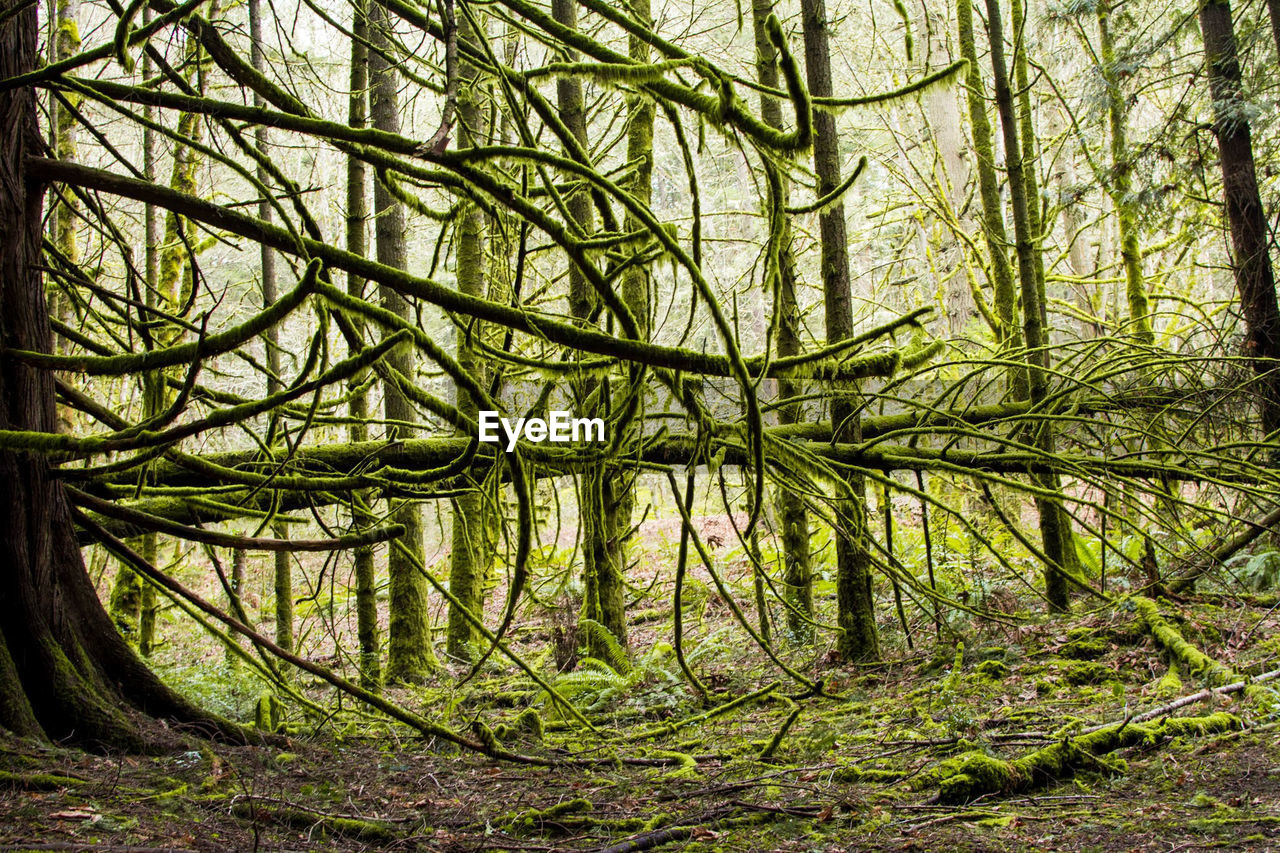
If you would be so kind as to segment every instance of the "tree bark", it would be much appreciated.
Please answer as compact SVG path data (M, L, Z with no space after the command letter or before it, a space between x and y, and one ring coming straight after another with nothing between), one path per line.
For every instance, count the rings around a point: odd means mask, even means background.
M450 591L458 603L450 602L447 633L447 653L454 658L469 661L473 656L473 643L481 637L462 609L480 616L491 562L490 526L487 522L491 512L478 486L454 498L450 563ZM476 297L487 297L485 250L486 227L484 214L474 203L468 202L458 220L456 268L457 287L460 293ZM458 148L463 149L485 144L484 118L476 84L480 72L471 64L462 60L459 64L458 119ZM483 324L477 322L457 332L457 358L461 367L482 381L483 368L472 340L484 334ZM480 49L480 40L469 19L463 16L458 23L459 43ZM459 411L472 420L478 418L479 402L459 387L456 394Z
M1246 329L1245 351L1258 375L1258 393L1263 431L1270 435L1280 428L1280 321L1272 263L1268 253L1269 234L1256 176L1250 125L1242 112L1242 85L1230 4L1224 0L1209 0L1200 7L1200 20L1214 113L1213 127L1219 146L1225 204L1234 255L1233 270Z
M416 561L394 547L388 553L389 591L389 652L386 676L389 681L412 683L423 681L438 665L431 643L428 607L428 584L416 567L425 563L421 514L419 505L406 501L393 510L391 519L407 528L402 542L417 557ZM392 21L384 6L374 0L369 8L371 43L380 50L369 51L372 127L392 133L399 133L398 76L386 59L395 49L388 34ZM402 206L380 180L374 186L376 256L379 263L398 269L406 269L405 217ZM412 439L417 415L411 403L395 383L387 383L383 391L388 440ZM411 346L401 346L386 356L386 364L407 381L416 382L416 352ZM412 308L400 293L386 286L379 288L383 306L402 318L413 320Z
M871 588L871 562L866 540L868 535L865 487L862 477L850 476L848 482L852 497L836 503L837 619L841 631L836 648L846 661L877 660L880 655ZM836 202L819 214L822 275L827 343L832 344L853 336L852 300L843 202ZM830 97L833 93L826 0L802 0L801 9L804 36L807 84L813 97ZM819 198L834 192L841 184L840 154L834 116L827 110L813 111L814 163ZM835 384L831 399L832 425L838 442L860 442L856 404L860 395L855 383Z
M377 692L382 682L382 675L377 596L377 577L374 546L357 547L353 552L356 598L360 685L366 689ZM369 36L367 0L355 0L353 11L348 118L349 127L360 128L368 125L368 50L366 42ZM367 251L367 177L365 163L356 156L347 156L346 243L349 252L363 257ZM368 440L369 399L367 394L362 392L350 398L349 413L352 419L348 434L352 445ZM359 298L365 298L366 279L349 271L346 284L348 293ZM369 374L365 371L351 379L352 386L361 387ZM365 495L357 495L353 503L358 512L368 499ZM371 517L367 513L357 519L366 524ZM358 328L364 324L358 318L352 317Z
M801 496L780 487L774 493L774 507L780 527L783 565L783 593L787 602L787 628L790 639L798 643L811 643L815 635L812 624L806 619L813 614L813 588L809 517ZM790 220L783 216L779 238L778 276L774 314L776 321L776 350L779 357L797 356L802 350L801 320L796 293L796 265ZM757 79L764 87L779 88L776 51L765 30L765 23L773 10L773 0L755 0L752 5ZM784 129L781 103L777 97L761 94L761 115L766 123L778 130ZM806 392L804 382L780 378L777 382L779 398L784 401L798 398ZM779 423L786 425L802 422L803 414L801 403L793 402L781 405L778 410ZM781 205L785 208L789 201L789 187L784 175L780 181Z
M1036 269L1037 237L1029 208L1028 186L1014 103L1005 56L1001 14L998 0L986 0L996 101L1002 127L1015 236L1015 244L1023 313L1023 333L1027 348L1029 398L1034 404L1043 399L1047 391L1048 341L1045 328L1041 281ZM1066 534L1060 499L1037 496L1036 500L1043 550L1048 562L1045 568L1046 597L1052 612L1063 612L1069 609L1065 556ZM1044 423L1034 430L1033 440L1043 453L1054 453L1054 438L1051 423ZM1057 474L1040 474L1040 485L1056 494L1062 494Z
M208 732L244 738L238 727L202 713L159 681L120 635L98 599L83 562L62 487L42 455L0 450L0 601L0 727L22 735L72 741L91 748L141 750L155 745L131 710L208 726ZM0 343L5 349L53 350L48 311L40 271L42 186L29 179L24 165L29 154L41 150L33 90L24 88L0 92ZM52 433L57 431L52 375L0 353L0 429ZM13 0L0 1L0 80L31 71L37 62L38 6Z
M615 500L612 486L604 466L594 466L580 476L579 513L584 563L584 596L581 617L604 625L624 647L627 637L622 567L617 561L617 532L614 528L616 513L610 509ZM557 81L557 105L561 120L583 149L587 149L587 123L581 80L573 76L562 76ZM569 272L569 312L581 326L589 325L596 311L598 298L584 274L571 258ZM584 188L575 188L565 199L570 220L585 234L592 231L591 198ZM577 29L577 5L575 0L553 0L552 11L556 22L572 29ZM594 380L586 379L576 383L575 395L581 407L598 386ZM591 632L583 633L589 653L596 653ZM605 399L608 388L600 388L599 400ZM576 57L576 52L568 50L570 62Z
M276 551L274 558L275 642L283 649L293 652L293 590L290 553L283 551ZM263 335L268 370L267 393L273 394L283 390L281 352L278 325L272 325ZM261 295L264 308L272 305L279 296L274 251L263 244L260 248ZM261 0L248 0L251 47L251 65L260 72L265 72L266 64L262 41ZM268 128L260 124L255 130L255 145L265 156L268 144ZM258 203L258 217L265 222L272 222L273 210L270 200L264 197ZM288 539L288 526L282 523L273 523L272 527L275 538ZM264 186L268 186L269 174L260 163L257 168L256 177ZM255 92L253 98L254 106L260 108L266 105L261 96ZM276 423L272 423L268 443L273 443Z
M1019 350L1022 345L1022 336L1017 323L1018 309L1013 270L1008 253L1008 240L1004 218L1004 208L997 176L993 133L984 97L985 89L977 57L971 0L956 0L958 39L962 57L968 63L966 93L979 187L982 229L988 256L996 321L1000 327L996 331L997 339L1006 353ZM1026 370L1019 366L1011 366L1008 372L1008 386L1014 399L1025 399L1027 392Z
M1135 342L1144 346L1151 346L1155 343L1143 270L1143 258L1138 236L1137 213L1132 193L1132 164L1127 141L1127 112L1120 76L1117 72L1115 49L1110 23L1111 8L1109 0L1100 0L1096 9L1102 77L1106 90L1112 164L1109 192L1115 210L1126 282L1126 293L1130 318L1130 334Z

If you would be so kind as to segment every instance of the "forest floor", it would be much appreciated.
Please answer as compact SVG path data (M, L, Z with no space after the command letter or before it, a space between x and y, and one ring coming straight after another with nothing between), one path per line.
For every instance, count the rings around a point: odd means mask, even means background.
M746 697L772 677L756 662L761 655L733 638L725 607L712 598L700 615L702 635L710 649L693 666L720 696L699 706L681 680L668 646L636 627L637 661L629 675L589 666L556 682L608 737L601 739L553 719L553 706L530 684L498 671L462 689L391 692L398 701L455 722L484 719L509 750L533 756L600 760L596 766L540 767L491 760L384 726L373 735L358 718L259 749L191 742L188 750L153 756L102 756L7 738L0 745L0 850L609 850L1125 850L1280 849L1280 739L1276 738L1277 692L1262 684L1249 696L1220 693L1159 716L1227 720L1217 731L1145 736L1096 756L1077 749L1065 770L1023 771L976 798L938 796L951 758L971 750L1012 759L1058 744L1083 744L1080 735L1096 724L1121 723L1205 686L1185 673L1179 682L1129 605L1009 626L990 623L967 634L962 659L954 642L934 643L932 627L893 662L871 667L841 667L819 652L808 671L843 698L797 697L798 685L788 683L706 719L675 725L734 697ZM1160 604L1160 612L1188 642L1237 673L1260 674L1280 658L1280 610L1219 599ZM530 648L547 647L555 625L523 632ZM774 738L797 709L798 714L780 740Z

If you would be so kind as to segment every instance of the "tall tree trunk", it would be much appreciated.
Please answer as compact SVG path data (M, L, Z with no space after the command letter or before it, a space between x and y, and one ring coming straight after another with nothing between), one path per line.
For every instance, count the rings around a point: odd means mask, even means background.
M986 106L985 89L977 56L971 0L956 0L957 28L961 55L968 63L966 93L979 187L983 236L988 255L996 320L1000 327L995 331L1004 352L1020 350L1022 344L1022 336L1017 323L1018 309L1013 270L1008 256L1008 240L1004 219L1004 210L997 173L992 129ZM1026 370L1018 366L1009 368L1008 383L1010 392L1016 399L1025 399L1027 392Z
M956 91L950 86L935 86L922 93L926 117L938 157L934 173L941 190L941 196L958 219L965 206L971 172L964 148L963 128ZM963 336L978 312L972 289L964 272L963 246L957 241L935 241L933 246L936 289L942 299L948 334L953 338ZM922 0L916 18L916 73L926 73L953 59L946 36L950 21L947 5L934 5Z
M1002 127L1015 236L1015 244L1023 312L1023 332L1028 351L1029 399L1034 403L1043 399L1047 390L1048 342L1045 328L1041 280L1036 271L1037 238L1029 208L1028 183L1024 172L1023 153L1005 56L1001 15L998 0L986 0L996 101ZM1036 500L1043 550L1048 563L1045 567L1046 598L1052 611L1063 612L1069 608L1065 555L1066 537L1061 499L1037 496ZM1036 426L1033 438L1039 451L1054 454L1054 436L1050 422ZM1056 472L1038 476L1040 486L1056 494L1062 493Z
M606 528L609 532L609 559L617 580L610 592L614 600L608 605L613 611L611 630L625 643L627 638L623 579L632 562L632 532L637 470L626 466L610 466L605 472L603 500L606 512ZM634 165L626 190L639 202L647 207L652 200L652 179L654 155L653 135L656 106L650 97L634 92L626 99L627 121L627 161ZM625 272L621 281L622 299L635 318L641 340L649 340L653 305L651 267L644 265L632 267ZM648 27L653 27L650 0L628 0L633 18ZM629 39L629 56L641 64L650 62L649 44L632 34ZM628 212L623 229L629 232L641 230L644 224ZM639 419L643 417L644 396L641 391ZM631 391L625 387L616 395L620 398Z
M627 637L622 566L616 562L615 532L610 521L617 516L609 508L615 502L612 487L605 466L593 465L581 475L579 511L584 563L584 596L581 617L603 624L621 644L626 645ZM581 81L574 76L561 76L557 82L557 105L561 120L583 148L587 147L586 113ZM569 302L571 315L581 324L588 324L595 311L597 298L585 275L571 259L569 271ZM592 231L591 199L585 189L578 186L566 197L569 216L585 234ZM556 22L573 29L577 29L577 5L575 0L553 0L552 11ZM575 395L581 407L596 389L596 383L589 379L576 383ZM589 651L595 651L590 631L583 636ZM602 388L598 399L604 400L608 388ZM570 61L576 57L576 52L568 50Z
M491 558L487 517L491 514L479 489L471 489L454 499L450 575L450 591L458 602L450 603L447 634L447 651L450 656L470 661L478 634L462 608L477 616L482 610L485 584L488 577ZM485 253L485 215L475 204L468 202L458 220L456 270L458 291L470 296L487 297ZM476 85L478 69L462 60L459 68L458 117L458 149L471 148L485 143L484 116ZM457 355L460 366L479 380L483 369L471 339L484 335L483 324L477 323L457 332ZM463 15L459 23L459 43L480 49L480 39L469 19ZM474 421L478 416L478 401L459 387L457 401L459 410Z
M841 630L836 649L846 661L878 660L880 653L874 613L870 556L866 540L868 536L865 486L861 477L850 476L848 484L853 496L836 504L837 620ZM843 202L836 202L820 213L821 261L827 343L837 343L853 335L852 300ZM807 83L814 98L833 95L826 0L801 0ZM827 110L813 111L814 163L819 198L834 192L842 182L838 137L833 114ZM855 413L859 395L857 385L851 382L846 388L834 388L831 400L833 433L836 441L855 443L861 440L859 419Z
M293 651L293 591L290 554L285 551L275 551L274 559L275 642L287 651ZM278 325L273 325L263 335L268 369L267 392L273 394L283 390L281 355ZM251 47L251 65L260 72L265 72L266 64L262 41L261 0L248 0ZM260 247L261 296L265 308L276 302L278 289L274 251L264 245ZM255 130L255 145L265 156L268 144L268 128L260 124ZM258 217L265 222L271 222L274 213L270 199L262 198L258 206ZM288 527L282 523L273 523L273 532L276 538L288 539ZM260 163L255 177L266 187L271 177ZM253 96L254 107L265 107L265 101L256 91ZM278 424L273 421L268 443L273 443L275 429Z
M234 737L237 727L203 714L158 680L119 634L100 602L84 566L63 488L41 454L0 450L0 601L0 727L22 735L70 740L94 748L142 749L152 745L129 708L182 721L206 723L211 731ZM40 267L42 188L24 174L26 158L42 151L32 88L0 90L0 346L0 429L52 433L57 431L53 376L2 353L13 348L51 353L53 345ZM38 7L18 0L0 0L0 80L32 71L37 61Z
M79 262L78 225L78 202L69 187L62 187L59 193L56 188L51 201L53 209L53 243L71 264ZM53 40L55 62L65 60L79 52L81 47L79 28L79 0L58 0L56 7L56 34ZM70 108L52 98L51 111L53 116L54 150L59 160L76 160L78 155L78 140L77 123ZM50 291L50 308L52 316L63 321L68 321L72 306L59 288ZM78 106L82 98L70 90L60 94L72 105Z
M1269 255L1269 234L1256 176L1250 127L1241 110L1242 85L1230 4L1224 0L1209 0L1201 6L1199 15L1214 110L1214 132L1218 141L1223 179L1225 204L1234 255L1233 269L1246 329L1245 348L1257 374L1262 430L1269 435L1280 429L1280 331L1280 311L1277 307L1273 267Z
M162 237L149 230L147 237L149 251L155 253L155 269L144 297L148 307L177 313L187 308L194 284L194 255L198 234L195 222L168 210L165 214ZM120 566L110 598L110 612L118 628L147 657L154 646L157 605L154 587L143 582L130 567ZM169 183L170 188L192 195L197 195L197 171L200 159L198 151L190 146L178 143L174 148ZM163 370L142 375L144 418L156 417L167 408L170 396ZM184 61L182 73L202 90L203 76L200 70L203 52L197 38L187 35L183 49ZM182 112L177 120L177 133L199 142L203 134L203 117L196 112ZM141 536L138 551L148 562L155 564L159 558L161 538L153 532ZM144 161L150 156L151 180L155 179L155 141L149 130L144 137ZM151 58L143 53L143 77L148 79L153 72ZM176 337L151 341L154 347L168 346L177 341ZM144 21L150 17L150 9L145 11ZM154 226L155 209L151 207Z
M813 625L806 619L813 614L813 587L809 521L808 513L800 496L780 487L774 493L774 507L781 529L783 568L783 593L787 601L787 629L792 642L807 643L814 639ZM778 281L774 314L777 319L776 348L779 358L797 355L802 351L801 321L796 294L796 267L790 220L783 216L778 263ZM775 89L779 87L776 51L765 30L765 22L773 11L773 0L755 0L752 5L757 78L762 85ZM762 93L760 106L763 120L776 129L784 129L780 99ZM805 394L804 382L792 379L779 379L778 394L781 400L792 400ZM778 410L779 422L784 425L799 423L804 416L800 402L783 404ZM781 206L788 205L789 188L784 178L781 183Z
M1267 4L1273 37L1277 51L1277 59L1280 63L1280 0L1267 0Z
M1112 164L1112 174L1109 189L1116 217L1126 282L1126 291L1130 321L1130 334L1136 343L1145 346L1154 345L1154 335L1150 316L1150 309L1143 272L1143 259L1139 242L1136 204L1132 194L1132 165L1127 140L1127 109L1116 64L1115 48L1110 23L1111 8L1108 0L1100 0L1096 9L1102 77L1106 90Z
M1043 343L1046 347L1052 344L1052 329L1047 314L1048 297L1044 258L1045 222L1037 167L1039 162L1038 141L1032 108L1029 52L1027 42L1029 0L1011 0L1011 21L1015 31L1014 82L1017 91L1018 121L1026 195L1029 228L1033 238L1031 247L1037 299ZM1070 519L1061 500L1044 504L1057 514L1057 519L1048 524L1060 542L1063 567L1069 571L1078 571L1080 567L1075 549ZM1052 484L1055 492L1060 494L1059 478L1056 474L1046 477L1046 483ZM1048 446L1053 447L1053 438L1048 427L1044 427ZM1046 350L1041 361L1045 368L1049 367L1049 356ZM1042 533L1046 525L1042 522Z
M421 683L438 665L431 643L427 580L419 574L417 566L425 564L421 510L416 503L404 502L392 510L392 520L406 527L402 541L413 557L393 547L388 554L390 597L389 651L386 678L392 682ZM369 7L371 42L378 50L370 51L371 124L376 129L399 134L398 75L385 58L395 53L389 34L391 19L383 5L374 0ZM402 206L380 180L374 186L375 236L377 262L398 269L406 269L405 217ZM384 410L388 440L405 440L413 437L416 411L399 387L389 381L384 388ZM388 355L385 363L409 382L416 382L416 353L410 346L401 346ZM414 317L408 302L394 289L381 285L380 295L384 308L412 322Z
M377 597L377 574L373 545L355 548L353 555L355 580L360 684L367 689L376 690L381 686L382 676ZM367 0L356 0L353 7L348 125L359 129L367 125L368 85L368 50L366 42L369 36ZM363 258L367 251L367 178L365 163L357 157L347 156L346 238L347 251ZM361 392L351 398L348 410L352 418L348 436L353 444L368 440L369 399L367 393ZM346 281L348 294L365 299L366 280L350 272ZM352 387L359 387L367 380L368 370L351 378ZM359 494L353 502L357 512L366 505L367 495ZM368 514L356 520L369 521ZM354 316L352 322L362 325Z

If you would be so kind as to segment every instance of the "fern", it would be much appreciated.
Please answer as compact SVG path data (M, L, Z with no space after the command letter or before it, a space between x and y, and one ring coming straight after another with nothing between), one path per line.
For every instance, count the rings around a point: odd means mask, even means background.
M630 660L626 652L613 635L602 623L584 617L578 622L583 643L589 652L604 660L612 670L618 673L628 673L632 669Z

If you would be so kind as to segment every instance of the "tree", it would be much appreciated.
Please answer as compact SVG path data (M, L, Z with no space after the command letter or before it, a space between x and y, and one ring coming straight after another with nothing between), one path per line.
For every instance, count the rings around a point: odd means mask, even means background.
M781 529L783 568L782 582L787 608L787 626L791 637L798 641L811 641L815 635L808 620L814 609L809 517L801 496L784 488L777 488L774 497L774 506ZM803 349L801 319L796 293L797 275L790 219L783 217L778 226L782 233L777 235L776 281L773 285L776 350L778 357L797 356ZM767 32L767 22L773 11L772 0L755 0L752 6L757 78L761 85L775 90L779 88L777 53ZM779 421L783 425L801 423L804 416L802 404L796 399L805 393L804 382L787 379L778 381ZM785 129L780 98L761 93L759 109L765 122L779 131ZM780 173L777 190L780 196L771 203L783 209L789 205L789 186Z
M1258 189L1250 124L1242 109L1241 75L1230 4L1224 0L1209 0L1200 6L1199 17L1214 115L1213 130L1218 142L1226 213L1234 256L1232 267L1246 330L1245 353L1252 361L1257 377L1258 398L1263 432L1271 437L1280 427L1280 309L1277 304L1268 225Z
M377 571L373 545L364 545L354 549L353 556L357 604L357 630L360 658L360 682L366 689L377 690L382 681L381 651L377 596ZM367 126L368 108L368 6L366 0L358 0L353 5L348 122L349 127L361 129ZM346 248L352 255L365 256L367 249L368 186L365 161L353 154L348 154L346 182ZM352 444L368 441L369 398L363 386L368 377L368 370L351 379L352 394L348 409L351 420L348 436ZM354 273L347 273L347 294L358 299L364 299L367 280ZM355 506L367 507L369 493L355 495ZM357 332L363 331L363 323L355 319ZM370 519L366 513L361 519L367 523Z
M389 595L389 646L386 678L393 682L421 683L438 664L432 645L427 605L428 585L420 570L425 558L422 541L423 531L420 505L405 500L392 512L395 522L405 527L404 550L393 548L388 553ZM391 34L392 19L382 2L370 0L369 13L372 50L368 53L371 89L370 122L373 129L398 135L400 126L397 70L390 60L396 54ZM401 383L411 385L417 382L417 352L408 345L394 350L387 360L393 379L384 385L384 413L388 423L387 438L393 440L413 437L417 413ZM378 263L400 270L406 267L406 225L403 207L383 178L374 184L375 245ZM413 318L411 307L400 291L383 286L379 291L383 305L398 318L410 322Z
M72 512L44 454L0 447L0 498L8 509L0 515L0 714L0 725L17 734L71 740L90 747L142 750L149 745L139 719L126 709L206 727L205 731L243 739L238 727L200 711L162 683L121 637L101 605L85 571L75 533ZM34 93L28 86L0 90L0 146L5 154L0 160L0 338L6 351L0 358L0 429L40 434L57 432L53 376L8 354L13 348L48 353L54 349L40 268L42 183L27 174L26 159L40 150ZM32 71L37 63L38 7L5 0L0 28L0 80Z
M841 633L837 647L842 656L849 661L876 660L880 655L871 587L872 579L867 537L865 484L856 474L847 478L849 497L836 503L836 538L838 617ZM827 344L837 344L853 335L853 319L844 205L839 199L820 212L821 268ZM829 40L829 24L824 0L803 0L802 7L806 77L813 97L830 97L833 93ZM813 115L813 159L819 199L838 191L842 184L839 145L834 115L819 109ZM831 418L833 434L839 442L860 442L857 387L845 387L831 396Z
M1033 404L1042 401L1047 393L1048 341L1043 304L1043 274L1037 274L1037 217L1032 217L1031 206L1039 202L1029 197L1028 190L1035 185L1028 182L1023 161L1024 149L1019 140L1019 129L1005 56L1001 12L998 0L986 0L996 103L1002 129L1015 236L1015 250L1022 303L1023 334L1027 349L1029 399ZM1051 610L1064 612L1069 606L1066 567L1066 544L1068 540L1061 508L1061 486L1056 474L1049 473L1039 478L1046 493L1036 497L1044 555L1046 596ZM1051 455L1055 452L1052 423L1043 423L1035 427L1032 437L1040 452Z
M467 614L460 612L465 608L474 618L483 612L484 588L489 576L491 545L488 519L494 510L485 506L486 496L477 488L469 488L453 500L452 546L450 554L450 590L459 603L450 603L447 652L457 659L468 660L472 655L472 645L478 634ZM462 210L457 215L457 279L459 292L476 297L486 297L488 290L486 277L484 213L475 203L463 202ZM473 64L463 61L458 72L457 112L459 149L473 148L484 144L486 135L484 108L479 85L479 71ZM458 362L463 369L482 378L484 369L474 340L483 338L484 328L480 323L458 328L457 337ZM460 23L460 43L476 52L480 50L480 34L468 17ZM478 418L479 402L459 386L457 393L459 413L470 419Z

